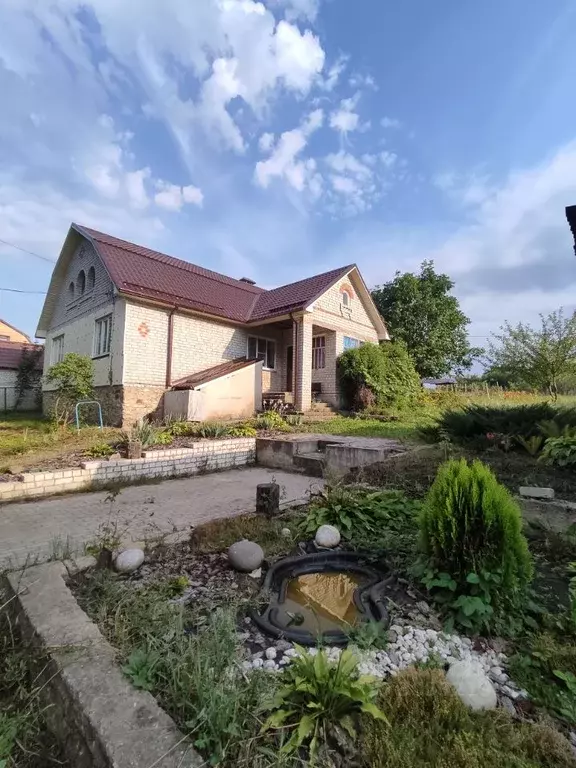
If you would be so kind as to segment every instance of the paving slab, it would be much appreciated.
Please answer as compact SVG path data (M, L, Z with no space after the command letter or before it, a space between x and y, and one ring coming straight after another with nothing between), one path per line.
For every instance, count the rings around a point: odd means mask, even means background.
M0 571L46 560L56 556L81 553L86 543L94 539L102 525L116 525L126 545L152 538L162 533L186 533L193 527L209 521L255 511L257 484L276 482L281 486L281 506L305 502L309 493L322 487L322 480L279 470L254 467L124 488L112 500L106 491L76 494L0 506Z

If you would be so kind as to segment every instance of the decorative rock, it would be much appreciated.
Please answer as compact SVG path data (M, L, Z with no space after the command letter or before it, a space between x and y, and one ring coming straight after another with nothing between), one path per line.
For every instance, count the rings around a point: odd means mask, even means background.
M531 498L541 499L548 500L553 500L555 496L554 489L550 488L532 487L520 487L519 490L520 496Z
M228 551L228 558L231 566L236 570L242 572L251 573L260 567L264 559L264 553L261 547L257 543L244 539L231 545Z
M279 639L275 644L276 649L280 652L284 652L291 648L292 647L290 642L286 640L282 639Z
M260 579L262 575L262 568L258 568L248 574L248 576L254 579Z
M272 647L266 648L265 655L268 660L273 660L277 657L277 652L276 648Z
M321 525L317 531L315 537L315 542L319 547L331 549L337 547L341 539L340 531L334 526L330 525Z
M290 538L292 537L292 533L290 529L286 527L284 528L282 528L281 533L282 536L286 538Z
M127 549L119 553L115 559L114 563L114 567L117 572L127 574L134 572L143 564L145 558L145 554L143 550L136 548L131 549Z
M502 708L506 710L510 714L514 716L517 714L516 709L514 703L510 698L506 696L502 696L500 701Z
M477 661L458 661L450 666L447 675L447 680L453 685L462 701L473 710L494 709L497 705L497 696L493 685Z
M263 666L264 669L269 670L275 670L276 668L276 663L272 660L268 660L264 661Z

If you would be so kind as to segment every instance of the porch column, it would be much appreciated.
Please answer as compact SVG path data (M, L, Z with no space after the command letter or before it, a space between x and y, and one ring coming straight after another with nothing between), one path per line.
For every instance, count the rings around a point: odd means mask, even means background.
M311 409L312 363L312 315L304 315L295 322L294 327L294 397L295 410L305 412Z

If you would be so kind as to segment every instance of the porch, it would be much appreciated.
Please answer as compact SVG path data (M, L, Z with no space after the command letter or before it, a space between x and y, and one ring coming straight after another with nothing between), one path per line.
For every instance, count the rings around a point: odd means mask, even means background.
M312 322L310 314L290 320L259 326L250 331L248 338L248 358L262 360L262 393L263 403L276 399L292 405L297 412L308 412L316 401L336 408L339 404L339 394L337 385L336 366L339 342L337 331Z

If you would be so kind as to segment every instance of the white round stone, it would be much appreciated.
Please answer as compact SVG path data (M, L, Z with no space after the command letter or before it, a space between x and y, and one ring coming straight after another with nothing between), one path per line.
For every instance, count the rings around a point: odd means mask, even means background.
M277 649L273 647L270 647L266 649L265 654L267 659L272 660L276 659L277 653Z
M244 539L231 545L228 551L228 559L232 567L236 570L241 572L250 573L256 570L262 565L264 558L264 553L261 547L257 543Z
M285 527L286 528L282 528L281 533L282 536L287 538L291 538L292 534L291 530L289 528Z
M276 668L276 664L274 660L273 660L267 659L269 660L264 661L263 666L264 669L269 670L275 670Z
M497 695L494 686L477 661L468 660L466 661L459 661L451 665L447 673L447 680L453 685L462 701L473 710L484 710L497 708Z
M319 547L326 548L335 548L340 543L341 537L339 530L335 526L329 525L321 525L317 531L315 537L315 542Z
M143 550L136 548L124 550L118 554L114 561L114 567L117 572L128 574L137 570L143 563L145 558L145 554Z

